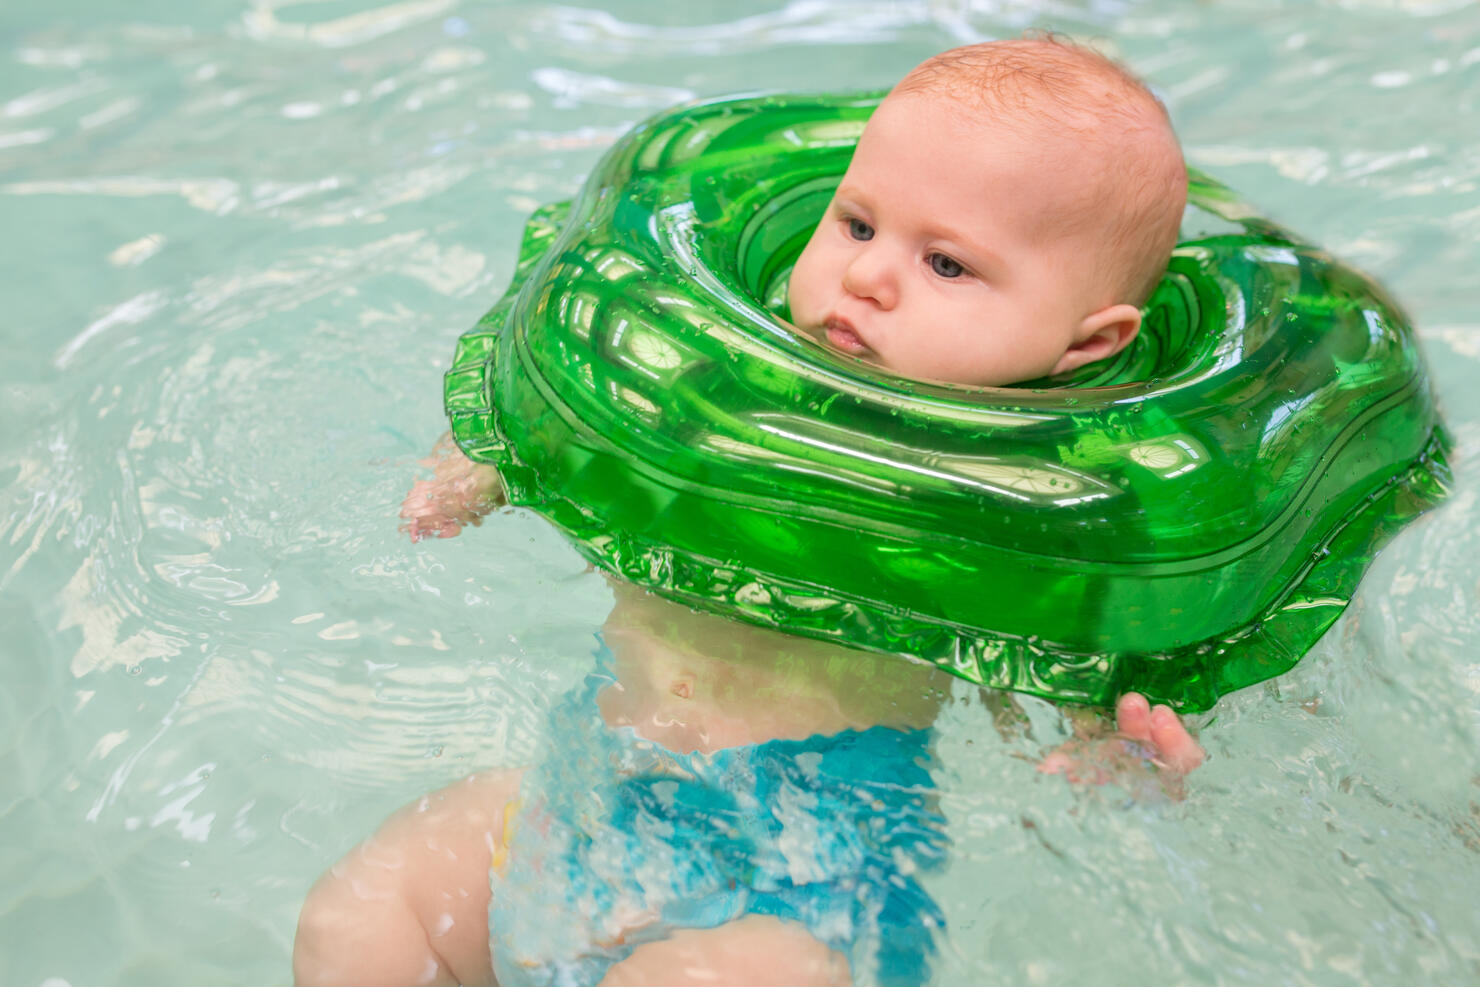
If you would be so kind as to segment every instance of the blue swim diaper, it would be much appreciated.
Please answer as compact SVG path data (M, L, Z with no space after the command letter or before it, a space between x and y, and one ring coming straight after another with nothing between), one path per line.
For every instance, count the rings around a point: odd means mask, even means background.
M593 987L637 946L665 938L677 929L709 929L753 914L801 923L819 940L848 957L855 985L911 987L926 983L943 914L919 878L942 865L948 845L930 774L930 731L878 728L682 755L601 720L595 696L613 677L608 673L593 676L553 711L543 760L526 774L504 864L494 872L489 932L496 974L502 987Z

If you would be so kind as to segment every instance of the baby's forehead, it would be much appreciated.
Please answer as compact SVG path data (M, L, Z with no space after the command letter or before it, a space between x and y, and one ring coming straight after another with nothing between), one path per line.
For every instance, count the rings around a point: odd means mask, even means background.
M1025 104L1004 107L921 93L891 93L865 131L865 140L882 145L913 149L913 157L921 166L919 181L934 177L978 177L985 186L1007 177L1019 188L1040 186L1075 177L1088 178L1102 172L1098 148L1115 138L1091 119L1067 124L1061 116L1050 117Z
M851 171L839 191L866 199L893 194L895 173L907 171L912 185L928 193L893 202L896 209L911 205L916 220L944 229L955 229L982 205L1005 222L1032 233L1026 242L1045 247L1104 228L1117 216L1118 203L1136 178L1131 170L1104 167L1098 140L1072 134L1029 114L1002 114L981 106L953 107L948 114L921 109L913 100L929 97L911 94L888 105L868 138L881 150L872 167ZM1084 248L1096 252L1099 240L1091 240Z
M988 94L947 90L895 90L886 99L889 104L897 107L916 131L931 130L933 120L946 119L950 130L962 135L1042 146L1071 146L1113 140L1131 130L1150 125L1154 122L1143 114L1121 105L1109 106L1093 102L1075 103L1044 92L1026 91L998 94ZM910 108L922 103L948 108L948 114L928 118L910 114Z

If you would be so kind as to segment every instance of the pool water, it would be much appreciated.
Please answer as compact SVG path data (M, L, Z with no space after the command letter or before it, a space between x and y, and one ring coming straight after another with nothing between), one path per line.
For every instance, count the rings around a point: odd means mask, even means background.
M934 50L1040 26L1100 39L1154 83L1169 105L1190 158L1294 229L1385 281L1418 324L1457 447L1455 496L1386 549L1345 617L1290 675L1229 697L1196 721L1211 757L1178 803L1040 777L1033 763L1068 731L1054 706L1023 699L1024 723L1002 732L977 692L961 685L939 722L938 781L955 851L931 885L948 918L936 983L1473 983L1480 979L1480 473L1480 321L1480 10L1467 0L1154 0L608 3L602 7L446 0L109 4L67 0L0 13L0 632L0 985L285 984L296 913L311 880L396 806L476 768L526 765L539 749L543 711L588 671L608 592L542 520L511 512L455 540L412 545L396 532L396 509L420 458L442 430L440 377L455 341L507 282L524 217L540 203L571 195L603 148L639 118L687 97L761 88L841 90L884 86Z

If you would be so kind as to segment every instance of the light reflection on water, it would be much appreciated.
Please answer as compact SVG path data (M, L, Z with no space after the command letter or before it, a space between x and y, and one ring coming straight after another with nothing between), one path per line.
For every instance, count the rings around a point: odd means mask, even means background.
M641 116L691 92L879 87L935 49L1040 24L1104 38L1166 95L1190 156L1296 230L1372 271L1419 321L1460 452L1456 497L1381 557L1348 616L1290 676L1228 699L1203 722L1211 760L1180 805L1132 804L1117 790L1077 792L1032 772L1032 759L1065 730L1051 706L1024 700L1021 725L1000 733L966 689L941 719L940 782L957 854L937 888L951 927L939 982L1122 980L1464 981L1480 975L1472 893L1480 874L1480 656L1477 477L1467 455L1480 438L1480 330L1473 317L1480 141L1475 136L1480 17L1467 3L938 2L555 6L422 0L384 6L222 2L135 15L96 5L89 18L10 13L0 43L0 257L7 307L0 378L0 445L0 848L0 905L0 983L284 983L293 919L309 881L394 806L476 767L523 764L537 752L541 711L586 671L606 590L537 518L503 515L457 541L410 546L395 533L395 504L440 424L440 374L456 334L480 315L508 277L523 217L535 204L571 195L599 152Z

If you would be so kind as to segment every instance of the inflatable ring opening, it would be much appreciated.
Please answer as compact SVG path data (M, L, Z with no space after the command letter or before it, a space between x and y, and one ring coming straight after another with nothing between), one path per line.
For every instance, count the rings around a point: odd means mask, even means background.
M1147 309L1140 341L1115 359L1064 378L999 389L906 380L831 351L783 322L785 279L843 171L877 95L856 97L745 97L686 106L643 124L611 149L574 202L545 208L529 222L510 292L460 341L445 393L454 436L469 457L498 466L512 500L548 515L592 563L679 602L779 629L934 663L970 681L1077 702L1107 704L1132 688L1183 710L1205 709L1224 693L1289 669L1341 612L1376 549L1404 523L1445 495L1447 447L1419 351L1403 315L1372 282L1261 218L1215 181L1194 175L1186 234Z

